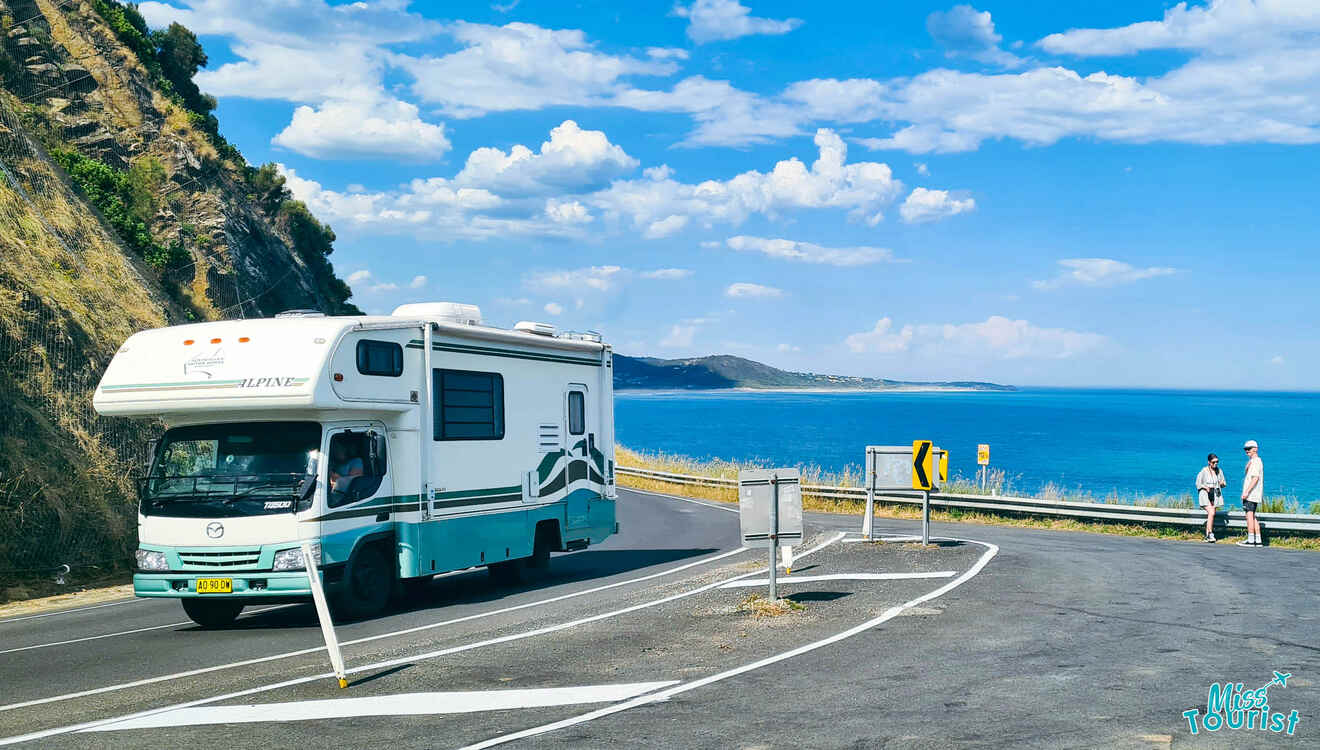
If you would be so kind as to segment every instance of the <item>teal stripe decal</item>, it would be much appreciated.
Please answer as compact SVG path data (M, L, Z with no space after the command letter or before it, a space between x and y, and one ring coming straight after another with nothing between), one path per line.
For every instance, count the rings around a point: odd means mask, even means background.
M431 348L435 351L442 351L524 359L540 361L576 364L591 366L601 366L601 362L597 360L542 353L474 346L469 346L438 343L433 343ZM422 348L422 343L418 340L413 340L408 344L408 348Z

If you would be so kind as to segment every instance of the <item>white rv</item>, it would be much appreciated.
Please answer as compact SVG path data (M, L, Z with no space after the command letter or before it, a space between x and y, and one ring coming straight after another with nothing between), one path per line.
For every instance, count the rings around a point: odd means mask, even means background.
M339 317L296 311L267 319L203 323L144 331L131 336L113 357L93 398L100 414L161 419L167 428L140 483L139 536L134 583L137 596L178 598L193 621L214 628L231 623L246 603L311 598L299 544L311 540L327 587L342 614L361 617L381 610L391 594L438 573L485 565L499 578L516 578L521 568L547 566L551 550L579 550L616 532L611 349L594 334L558 333L546 323L519 323L512 331L484 326L476 307L448 302L402 305L389 316Z

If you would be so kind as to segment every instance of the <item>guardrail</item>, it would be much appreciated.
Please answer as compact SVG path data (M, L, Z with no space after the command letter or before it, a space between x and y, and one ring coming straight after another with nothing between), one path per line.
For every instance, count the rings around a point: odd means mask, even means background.
M1198 509L1139 506L1135 505L1060 501L1056 502L1014 496L932 493L930 502L932 507L971 509L987 512L1059 517L1096 521L1130 522L1190 527L1204 527L1205 511ZM737 489L737 480L681 474L621 466L617 466L615 473L683 485ZM1257 513L1257 518L1266 531L1284 531L1320 534L1320 514ZM801 489L804 496L865 502L866 492L865 488L803 484ZM1239 510L1219 512L1216 527L1246 529L1245 514ZM884 492L875 494L878 501L921 505L921 493Z

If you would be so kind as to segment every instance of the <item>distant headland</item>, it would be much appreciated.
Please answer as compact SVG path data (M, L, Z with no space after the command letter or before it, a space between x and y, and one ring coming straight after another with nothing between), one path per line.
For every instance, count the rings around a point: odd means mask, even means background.
M719 389L824 391L1016 391L1014 386L976 381L923 382L787 371L744 358L730 355L715 355L695 358L667 359L614 355L614 386L616 390L714 390Z

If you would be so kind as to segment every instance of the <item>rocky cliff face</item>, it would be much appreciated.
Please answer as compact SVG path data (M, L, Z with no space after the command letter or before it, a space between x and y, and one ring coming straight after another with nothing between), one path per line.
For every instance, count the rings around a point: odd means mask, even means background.
M62 577L70 583L124 568L135 545L135 497L129 476L154 428L125 420L101 419L90 408L91 392L114 350L135 330L195 320L264 316L289 308L316 308L336 315L357 313L326 257L334 235L287 194L273 169L255 170L220 136L197 90L181 94L178 74L172 87L133 12L111 0L0 0L0 601L51 588L65 563L73 569Z

